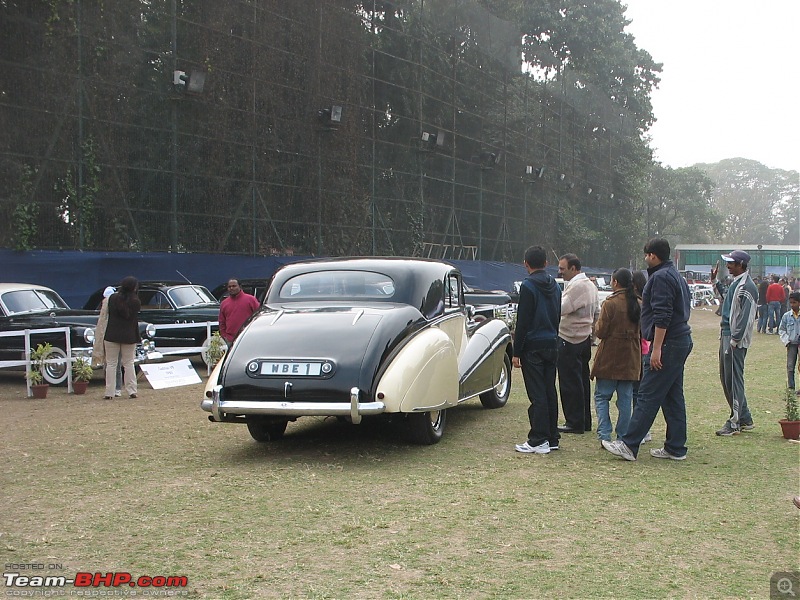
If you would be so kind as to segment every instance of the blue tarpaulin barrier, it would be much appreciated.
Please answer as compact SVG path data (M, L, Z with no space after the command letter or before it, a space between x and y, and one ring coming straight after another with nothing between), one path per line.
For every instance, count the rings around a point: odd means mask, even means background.
M283 265L311 257L253 257L234 255L207 254L56 251L38 250L21 252L0 248L0 260L3 264L0 279L4 282L41 284L56 290L72 308L81 308L93 292L108 285L115 285L125 276L132 275L142 280L184 281L184 278L212 289L232 277L245 278L268 278ZM512 291L514 281L522 280L527 273L523 265L504 262L448 260L462 271L466 283L476 289ZM555 274L555 268L551 267L551 272Z

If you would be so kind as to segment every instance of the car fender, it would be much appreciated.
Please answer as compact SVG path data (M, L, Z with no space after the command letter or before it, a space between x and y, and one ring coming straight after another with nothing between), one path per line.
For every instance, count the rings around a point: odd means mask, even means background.
M211 372L206 383L204 391L204 397L208 398L212 392L214 388L218 383L222 367L224 360L219 360L214 367Z
M458 358L453 343L444 332L436 328L429 328L418 333L393 357L391 363L384 371L376 387L376 395L386 405L386 412L419 412L447 408L458 403L459 380L458 369Z

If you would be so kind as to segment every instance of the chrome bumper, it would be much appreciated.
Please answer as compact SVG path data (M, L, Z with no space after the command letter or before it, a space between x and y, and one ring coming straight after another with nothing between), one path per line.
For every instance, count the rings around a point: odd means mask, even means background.
M359 388L352 388L350 392L350 402L301 402L279 401L259 401L241 400L225 401L220 399L221 386L214 386L211 398L204 398L201 403L201 408L212 414L212 420L220 422L226 420L224 415L260 415L285 416L290 418L304 416L338 416L349 417L354 424L360 423L362 416L382 414L385 410L384 402L359 402Z

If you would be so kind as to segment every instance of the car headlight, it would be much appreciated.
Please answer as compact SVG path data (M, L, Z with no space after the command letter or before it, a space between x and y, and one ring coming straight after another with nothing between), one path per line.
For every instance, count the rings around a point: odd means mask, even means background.
M94 344L95 338L95 333L93 328L88 328L84 330L83 337L86 342L87 343L91 345Z
M149 338L154 338L156 333L156 326L151 323L147 325L146 329L146 333Z

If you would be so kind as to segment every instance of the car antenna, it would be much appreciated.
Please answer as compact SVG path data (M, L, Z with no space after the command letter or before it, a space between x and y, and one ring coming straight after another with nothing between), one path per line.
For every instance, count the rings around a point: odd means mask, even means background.
M185 281L191 285L192 283L191 281L178 270L176 268L176 271Z
M558 260L559 262L560 258L553 248L552 247L551 250L553 253L556 259L557 262Z

